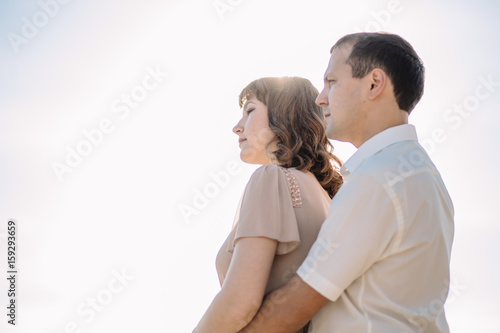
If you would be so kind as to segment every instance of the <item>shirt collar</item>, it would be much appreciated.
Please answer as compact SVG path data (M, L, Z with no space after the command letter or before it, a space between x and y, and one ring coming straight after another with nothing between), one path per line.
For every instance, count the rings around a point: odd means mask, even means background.
M414 125L408 124L404 124L389 128L375 135L362 144L359 148L343 165L340 170L340 172L344 178L351 174L367 159L392 144L401 141L417 141L418 139Z

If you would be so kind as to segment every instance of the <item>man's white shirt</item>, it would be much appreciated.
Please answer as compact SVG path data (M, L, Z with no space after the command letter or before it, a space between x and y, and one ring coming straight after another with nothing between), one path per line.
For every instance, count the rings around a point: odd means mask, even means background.
M330 211L308 256L297 272L306 283L330 300L313 319L309 331L314 333L351 332L449 332L443 308L449 289L449 262L454 230L453 219L453 205L439 173L427 154L418 142L414 126L406 124L387 129L366 141L341 168L344 184L332 200Z

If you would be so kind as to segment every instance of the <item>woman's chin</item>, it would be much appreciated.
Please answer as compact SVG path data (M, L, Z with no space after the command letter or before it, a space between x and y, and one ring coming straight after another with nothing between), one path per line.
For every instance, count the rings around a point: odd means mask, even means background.
M267 164L262 162L262 158L259 158L258 154L253 150L247 148L243 148L240 153L240 158L243 162L251 164Z

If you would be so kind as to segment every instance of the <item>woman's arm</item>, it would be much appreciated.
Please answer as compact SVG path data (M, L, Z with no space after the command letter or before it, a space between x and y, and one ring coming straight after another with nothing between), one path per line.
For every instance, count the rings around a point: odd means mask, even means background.
M275 240L263 237L245 237L237 241L229 268L221 290L214 299L193 333L236 333L245 327L253 318L261 306L278 242Z

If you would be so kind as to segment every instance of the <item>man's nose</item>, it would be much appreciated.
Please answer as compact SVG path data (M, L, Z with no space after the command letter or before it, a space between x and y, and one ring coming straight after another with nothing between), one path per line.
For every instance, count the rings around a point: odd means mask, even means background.
M319 106L324 107L328 106L328 100L327 95L325 91L325 89L323 89L319 95L317 97L315 101L315 103Z

